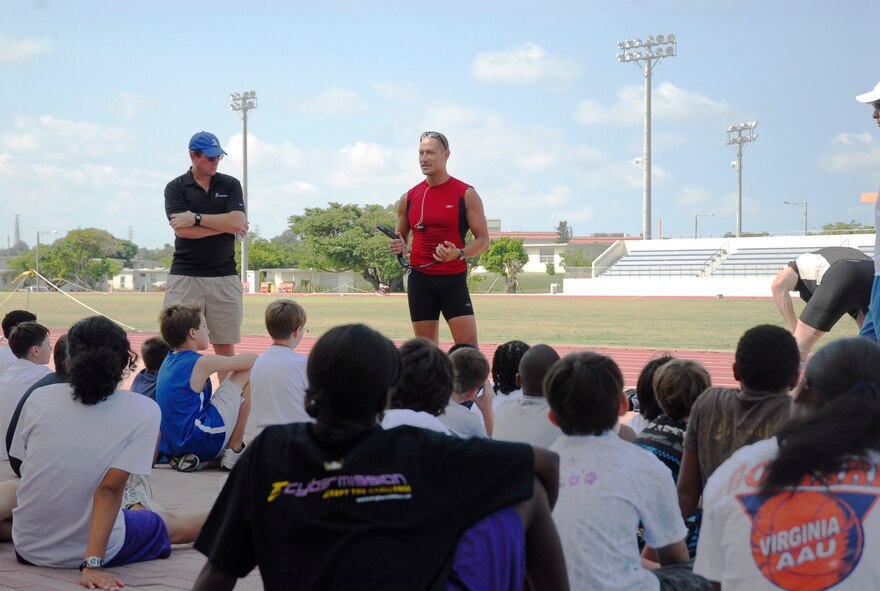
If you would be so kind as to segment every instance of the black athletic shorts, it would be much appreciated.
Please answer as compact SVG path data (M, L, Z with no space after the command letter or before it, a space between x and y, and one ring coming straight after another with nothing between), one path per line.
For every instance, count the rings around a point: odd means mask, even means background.
M412 322L431 320L438 321L441 312L446 320L461 316L474 315L472 304L466 282L467 272L451 275L430 275L413 270L409 274L407 290L410 313Z
M803 323L817 330L828 332L844 314L849 313L854 319L861 312L867 312L873 283L874 271L874 262L870 260L840 260L831 265L825 273L820 284L809 300L800 317Z

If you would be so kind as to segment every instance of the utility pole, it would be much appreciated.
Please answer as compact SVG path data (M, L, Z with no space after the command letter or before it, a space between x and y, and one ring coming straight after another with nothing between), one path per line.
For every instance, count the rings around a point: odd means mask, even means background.
M742 230L742 153L743 145L754 141L758 138L758 134L754 130L759 122L756 121L734 125L729 127L727 131L728 136L727 145L735 145L737 148L737 160L730 165L737 169L737 197L736 220L736 237L740 237Z

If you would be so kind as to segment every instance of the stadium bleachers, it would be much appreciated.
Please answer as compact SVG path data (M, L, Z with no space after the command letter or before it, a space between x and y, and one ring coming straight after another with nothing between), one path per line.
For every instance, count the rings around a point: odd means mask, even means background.
M727 243L716 248L688 248L684 246L675 249L639 250L634 244L632 250L624 254L606 269L595 275L607 278L648 277L707 277L722 278L773 277L790 261L805 253L814 251L823 246L840 246L833 243L819 245L811 244L792 246L741 246L732 248ZM866 236L863 244L852 245L870 257L874 256L874 245L871 236Z

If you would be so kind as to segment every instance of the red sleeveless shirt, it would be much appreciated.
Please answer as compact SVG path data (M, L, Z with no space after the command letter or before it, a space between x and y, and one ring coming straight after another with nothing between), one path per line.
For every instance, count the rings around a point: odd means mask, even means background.
M464 248L464 242L468 229L464 195L470 185L451 177L445 182L436 186L429 186L427 181L423 181L407 192L407 214L413 237L411 248L410 263L414 266L434 262L433 254L438 244L448 241L452 242L459 248ZM453 261L419 269L422 273L436 275L450 275L465 272L467 267L464 260Z

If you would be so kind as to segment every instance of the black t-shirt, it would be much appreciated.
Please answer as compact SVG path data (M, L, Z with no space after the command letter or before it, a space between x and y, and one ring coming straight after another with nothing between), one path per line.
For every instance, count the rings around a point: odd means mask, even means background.
M236 211L245 211L241 185L238 180L231 176L219 173L214 174L207 192L196 182L190 170L167 184L165 191L165 206L166 216L187 211L203 214L221 214ZM170 274L192 276L213 277L237 275L234 253L235 235L227 233L197 239L175 238L175 248Z
M404 425L387 431L379 427L361 432L341 442L328 443L315 437L310 424L300 423L269 427L250 444L232 472L194 545L216 568L241 578L258 565L266 590L319 589L445 589L454 550L462 531L489 513L531 497L534 480L534 453L529 445L495 442L476 438L464 440Z

